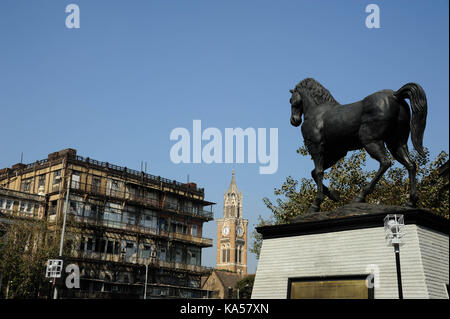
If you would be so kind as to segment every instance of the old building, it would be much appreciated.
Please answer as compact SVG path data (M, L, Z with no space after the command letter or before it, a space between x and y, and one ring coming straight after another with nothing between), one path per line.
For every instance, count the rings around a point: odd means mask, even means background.
M205 291L201 290L201 277L211 270L201 266L202 248L212 247L212 239L202 237L203 223L213 219L212 210L205 210L206 206L212 207L213 203L204 200L204 190L193 183L182 183L123 167L78 156L75 149L68 149L49 154L47 158L27 165L19 164L0 170L0 202L1 214L29 215L46 220L56 229L60 229L64 212L67 212L68 225L66 231L66 241L74 243L70 256L63 256L66 263L75 263L80 267L81 289L62 289L59 296L97 298L120 297L143 298L144 284L147 278L147 298L204 298ZM68 194L67 210L64 202Z
M217 269L223 269L243 275L247 275L247 232L248 220L242 218L242 205L243 195L238 189L236 183L234 169L232 175L232 179L228 189L224 195L224 207L223 218L217 220Z
M237 273L223 270L219 270L215 269L209 275L202 278L202 286L205 291L207 291L207 298L214 299L234 299L238 298L238 294L236 288L237 282L243 279L242 275Z

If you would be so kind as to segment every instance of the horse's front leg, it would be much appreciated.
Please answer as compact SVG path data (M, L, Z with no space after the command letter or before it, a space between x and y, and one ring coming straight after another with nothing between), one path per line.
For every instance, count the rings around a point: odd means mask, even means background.
M317 194L315 199L308 211L309 212L316 212L320 211L320 206L324 199L324 187L323 183L324 171L324 164L323 155L319 153L313 157L315 168L314 172L315 178L316 176L315 181L317 185Z
M380 167L375 176L370 183L363 188L360 194L355 197L352 202L357 203L364 203L366 199L366 196L372 193L377 183L386 171L392 164L382 141L376 141L378 142L371 143L364 145L364 147L371 157L375 159L380 163Z

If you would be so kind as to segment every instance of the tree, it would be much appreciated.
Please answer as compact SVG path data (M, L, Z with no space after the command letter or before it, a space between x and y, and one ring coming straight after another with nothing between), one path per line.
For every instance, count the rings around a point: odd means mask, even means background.
M250 299L253 287L255 275L253 274L245 277L236 283L235 288L236 292L239 291L239 299Z
M366 164L367 158L366 151L358 150L336 163L324 176L324 180L329 180L330 190L336 190L340 192L340 200L336 203L326 197L321 206L321 211L330 211L349 203L376 174L376 170L368 171L363 169ZM292 218L306 212L316 196L316 185L311 178L302 178L300 182L289 175L280 188L274 188L274 194L277 198L275 203L266 197L262 199L272 213L267 220L259 216L257 227L278 224L289 223ZM426 150L426 158L420 158L414 150L411 155L417 166L417 185L419 197L418 206L429 209L436 214L449 219L449 192L446 179L438 174L438 168L444 164L448 157L447 153L443 151L431 162L428 150ZM407 170L402 166L396 166L391 167L379 181L373 193L367 197L366 201L373 204L404 205L409 197L409 182ZM262 240L261 235L254 230L252 234L253 244L249 250L259 258ZM308 155L305 146L296 151L303 156Z
M49 279L45 278L46 260L57 258L59 253L60 235L60 228L56 231L50 230L46 222L42 220L34 220L9 217L6 222L0 223L0 242L0 272L3 278L3 282L8 286L8 298L38 298L46 297L49 292ZM72 248L73 242L69 239L65 240L64 251L64 255L68 254Z

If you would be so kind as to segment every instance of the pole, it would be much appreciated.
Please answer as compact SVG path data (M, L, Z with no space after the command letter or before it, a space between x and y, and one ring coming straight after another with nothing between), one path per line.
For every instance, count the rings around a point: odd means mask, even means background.
M144 294L144 299L147 299L147 291L148 275L148 263L145 265L146 269L145 279Z
M68 205L69 200L70 188L71 178L69 174L69 178L68 180L66 196L65 201L65 205L63 215L63 222L61 234L60 245L59 253L59 257L62 258L63 252L64 237L65 233L66 223L67 212L69 204ZM53 282L54 290L54 294L53 299L57 299L58 297L58 293L56 285L56 279L55 277Z
M69 195L70 191L70 187L71 179L69 175L69 177L67 189L65 203L64 211L63 216L63 223L61 236L60 245L59 256L62 257L63 251L63 247L64 237L66 225L66 219L68 207Z
M394 250L396 258L397 279L398 287L398 293L399 299L403 299L402 284L401 277L400 258L400 251L399 244L394 244Z

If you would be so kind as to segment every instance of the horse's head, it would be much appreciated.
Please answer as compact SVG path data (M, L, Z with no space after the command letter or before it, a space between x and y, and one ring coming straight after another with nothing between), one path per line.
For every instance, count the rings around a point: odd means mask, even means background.
M291 116L290 121L291 125L297 127L302 123L303 107L303 102L302 97L298 91L296 90L290 90L291 96L290 100L291 108Z

